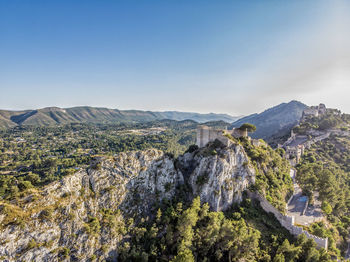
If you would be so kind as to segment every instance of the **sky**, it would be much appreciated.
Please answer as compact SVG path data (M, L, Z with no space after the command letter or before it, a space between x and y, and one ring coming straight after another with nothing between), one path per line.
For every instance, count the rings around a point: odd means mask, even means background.
M159 111L174 110L206 113L210 112L243 115L262 111L269 107L292 100L298 100L309 105L324 103L328 106L350 113L350 0L252 0L248 1L210 0L124 0L80 0L41 0L0 0L0 109L32 109L52 106L67 107L84 105L123 109L135 109Z

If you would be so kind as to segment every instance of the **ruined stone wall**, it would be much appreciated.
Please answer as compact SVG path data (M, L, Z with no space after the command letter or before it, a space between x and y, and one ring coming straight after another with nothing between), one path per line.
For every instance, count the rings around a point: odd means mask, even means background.
M314 239L318 246L318 247L323 248L327 250L328 246L328 238L322 238L315 236L304 230L300 227L294 225L295 221L295 220L294 216L289 216L281 214L278 210L274 207L263 197L259 194L254 192L248 192L248 196L252 199L254 199L258 201L265 212L274 214L274 215L281 225L289 231L292 235L297 236L303 234L305 234L307 238L312 239Z
M229 146L230 144L230 140L226 137L223 134L223 130L213 129L203 126L197 129L197 140L196 145L201 148L202 147L206 146L209 142L215 141L217 139L221 142L226 146Z
M242 130L238 128L234 128L228 132L234 137L237 138L243 137L247 137L248 135L248 134L247 130Z
M319 113L318 110L318 108L308 108L303 111L303 116L301 117L311 116L309 115L314 116L316 116L317 117Z
M239 128L235 128L231 130L227 130L213 129L209 127L205 126L201 126L197 128L197 136L196 145L201 148L202 147L206 146L206 144L213 141L217 139L223 143L224 145L229 146L231 143L230 139L225 136L224 133L230 134L231 135L236 138L243 137L248 137L248 133L247 130L240 130Z

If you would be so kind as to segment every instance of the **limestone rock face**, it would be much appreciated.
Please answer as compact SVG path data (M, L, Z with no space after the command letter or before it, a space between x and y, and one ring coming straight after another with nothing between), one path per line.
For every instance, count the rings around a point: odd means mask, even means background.
M213 211L218 211L225 210L235 202L240 202L242 199L242 193L247 187L255 182L255 170L248 165L249 161L247 156L242 146L238 145L230 145L232 146L221 149L216 149L214 153L204 156L201 154L186 154L179 159L183 169L188 170L186 178L193 192L193 196L200 196L202 202L207 202Z
M90 168L81 170L73 175L64 178L45 187L40 191L34 190L25 197L12 203L0 201L0 261L89 261L95 258L115 260L117 255L118 246L124 235L126 226L123 222L130 218L146 217L155 211L156 205L163 199L172 199L178 192L179 186L184 184L190 188L189 198L200 195L202 202L208 202L212 210L222 210L228 208L233 202L241 200L243 190L254 182L255 174L253 169L249 167L247 157L241 145L234 145L217 149L217 153L206 155L200 150L191 153L187 153L175 160L171 157L158 150L153 149L136 152L120 153L112 159L101 158Z

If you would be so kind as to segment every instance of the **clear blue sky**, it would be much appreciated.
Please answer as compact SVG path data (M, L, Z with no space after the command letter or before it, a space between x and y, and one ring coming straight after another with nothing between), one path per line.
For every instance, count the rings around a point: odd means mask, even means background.
M322 103L350 112L349 94L350 86L350 24L349 19L350 5L348 0L292 0L288 1L274 0L229 1L159 0L119 1L115 0L35 1L0 0L0 109L24 109L51 106L67 107L81 105L99 106L124 109L167 110L228 113L236 115L252 113L273 105L295 99L311 104Z

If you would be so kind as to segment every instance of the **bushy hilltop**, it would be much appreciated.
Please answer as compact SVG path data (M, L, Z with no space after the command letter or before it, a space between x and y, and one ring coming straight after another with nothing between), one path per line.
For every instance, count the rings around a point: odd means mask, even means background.
M330 251L336 254L346 256L349 250L348 245L350 230L350 204L349 200L350 196L350 134L349 130L350 124L350 114L342 114L339 110L333 109L327 109L323 114L317 115L305 115L298 126L293 129L294 133L302 138L304 135L306 143L310 142L309 147L304 154L301 161L297 166L297 179L305 194L310 197L311 203L316 199L322 202L322 207L323 211L327 216L327 221L313 224L307 229L312 233L321 237L328 237Z
M26 189L6 201L2 200L0 206L0 258L5 261L93 261L97 260L140 261L206 261L268 261L287 258L291 261L328 261L329 257L324 251L316 249L316 243L301 237L296 241L276 220L273 215L268 215L255 203L245 198L244 190L256 190L266 197L272 204L283 211L288 195L292 187L288 164L279 154L263 143L259 146L253 146L248 139L234 140L230 147L226 147L216 141L201 149L192 146L186 153L176 158L155 149L142 151L122 152L112 158L101 157L96 159L90 167L43 187Z

